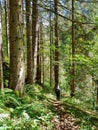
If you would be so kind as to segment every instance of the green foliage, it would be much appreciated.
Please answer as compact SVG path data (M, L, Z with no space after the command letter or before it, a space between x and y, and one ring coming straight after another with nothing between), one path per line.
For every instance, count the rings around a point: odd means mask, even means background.
M16 96L15 92L13 90L6 88L2 90L0 94L0 98L1 100L5 105L5 106L14 108L15 107L21 105L20 98Z
M95 115L97 119L97 114L98 113L93 113L93 112L88 110L85 106L82 105L84 104L79 104L81 103L77 100L78 101L76 104L75 100L74 102L75 98L73 99L70 98L62 102L64 106L65 110L66 108L67 113L71 114L70 115L75 117L76 118L76 122L79 124L80 128L80 130L95 130L94 127L98 125L94 124L93 120L92 122L93 116L92 115L94 114L94 117ZM98 120L96 121L97 123Z
M41 86L35 85L26 85L25 88L26 89L25 93L23 97L19 97L13 90L6 88L0 92L0 125L0 129L5 130L39 130L43 127L52 129L52 125L50 120L51 120L54 115L53 111L52 113L52 108L50 104L48 102L46 98L49 96L47 95L45 95L42 91L42 94L40 90L42 90ZM1 117L2 113L4 117L3 118Z

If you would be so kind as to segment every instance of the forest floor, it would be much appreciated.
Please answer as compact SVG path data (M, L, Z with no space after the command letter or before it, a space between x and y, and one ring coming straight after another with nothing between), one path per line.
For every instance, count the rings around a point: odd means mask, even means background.
M54 127L53 130L80 130L80 129L76 121L76 119L70 116L66 113L64 108L63 107L60 103L59 101L55 101L54 104L53 104L57 113L57 115L53 120L52 122L54 123Z
M62 98L61 101L57 101L56 102L54 93L50 92L49 92L48 88L45 88L44 90L38 85L26 85L25 88L26 89L25 94L23 97L19 97L14 91L7 88L4 89L3 92L0 93L0 130L98 130L98 129L92 126L91 123L89 116L90 115L84 114L86 113L80 110L82 109L73 108L76 106L69 102L69 106L65 98ZM94 123L97 118L94 118L95 116L92 118ZM95 123L98 124L98 122Z

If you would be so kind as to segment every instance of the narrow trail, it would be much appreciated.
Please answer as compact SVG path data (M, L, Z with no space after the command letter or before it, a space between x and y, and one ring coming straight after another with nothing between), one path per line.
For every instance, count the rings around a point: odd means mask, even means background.
M54 118L52 122L55 124L54 126L54 129L52 130L80 130L80 129L76 122L76 119L68 115L65 111L62 105L57 101L55 102L53 103L55 104L53 104L57 113L57 117L56 115L55 120Z

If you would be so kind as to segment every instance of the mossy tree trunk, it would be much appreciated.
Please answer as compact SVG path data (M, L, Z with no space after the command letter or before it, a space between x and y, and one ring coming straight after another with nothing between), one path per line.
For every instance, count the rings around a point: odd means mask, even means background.
M3 62L2 56L3 52L2 54L2 17L1 4L1 0L0 2L0 89L3 89L3 69L2 60Z
M30 11L31 13L30 9L31 11L30 7L30 3L31 5L30 0L26 0L26 35L27 49L27 82L28 84L32 84L33 82L33 62L32 51L32 47L31 38L30 40L31 32L30 34L31 30L31 26L30 22L31 24L30 17Z
M20 0L9 0L9 4L10 14L9 22L10 42L10 71L9 88L10 88L19 92L20 95L24 94L23 93L24 88L23 90L25 75L24 56L24 47L23 42L22 21L22 1Z

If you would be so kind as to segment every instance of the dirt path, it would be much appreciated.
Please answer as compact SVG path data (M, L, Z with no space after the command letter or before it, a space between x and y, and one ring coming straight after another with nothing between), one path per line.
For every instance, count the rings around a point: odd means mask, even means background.
M54 101L54 106L57 113L57 117L56 115L55 120L54 118L52 122L55 124L55 125L53 130L80 130L80 129L76 122L76 119L70 116L66 113L64 109L60 104L60 103L56 101L55 103Z

